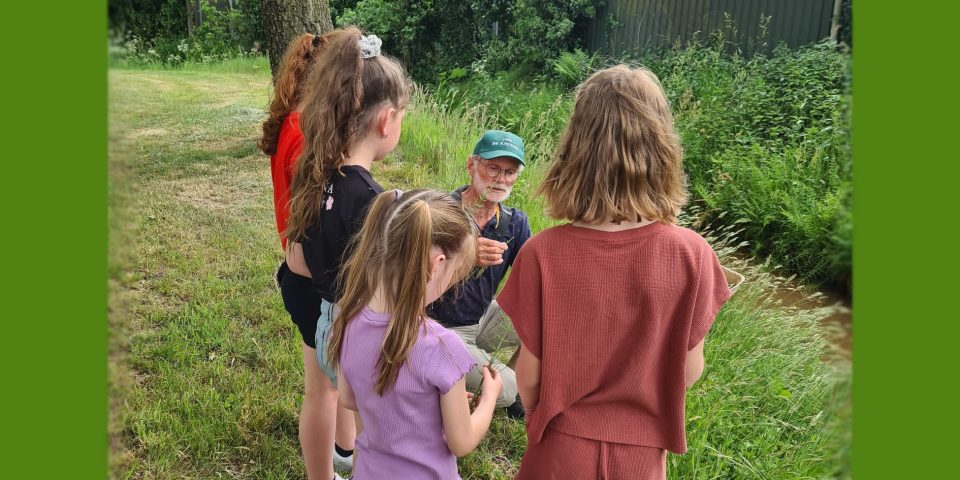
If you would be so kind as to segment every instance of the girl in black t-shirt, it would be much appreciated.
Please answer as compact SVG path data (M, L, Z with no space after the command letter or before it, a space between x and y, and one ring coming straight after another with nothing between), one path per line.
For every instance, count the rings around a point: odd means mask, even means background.
M394 149L399 139L402 120L410 94L409 82L402 66L395 60L380 54L380 41L375 35L363 36L356 27L348 27L335 33L315 66L307 83L301 120L304 143L290 189L290 214L284 235L287 239L286 268L280 269L280 286L285 306L301 333L304 343L305 394L300 421L300 437L308 478L324 480L337 477L332 469L333 463L345 468L352 466L351 452L356 435L353 412L337 406L336 372L330 370L325 361L326 337L337 298L337 277L351 237L358 231L369 203L383 189L370 176L370 166Z

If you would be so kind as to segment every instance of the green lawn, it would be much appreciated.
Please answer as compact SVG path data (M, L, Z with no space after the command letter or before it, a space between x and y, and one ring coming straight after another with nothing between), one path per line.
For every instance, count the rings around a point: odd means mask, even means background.
M271 276L282 255L274 230L269 160L254 147L269 93L269 71L111 70L109 74L110 150L110 406L111 477L122 478L303 478L297 431L302 369L298 334L285 313ZM731 256L730 240L717 242L723 262L748 275L748 282L721 313L707 343L707 371L688 396L688 455L668 457L670 478L725 479L821 478L847 474L849 373L846 363L821 361L831 356L817 323L822 311L798 311L774 304L766 292L778 279ZM465 180L462 163L484 125L482 115L450 114L421 94L407 116L398 152L374 168L374 175L386 188L422 186L450 188ZM460 463L463 478L490 479L512 478L526 443L522 425L498 413L483 445ZM535 231L553 224L540 213L539 203L526 198L542 173L542 165L530 165L516 188L514 203L529 211Z

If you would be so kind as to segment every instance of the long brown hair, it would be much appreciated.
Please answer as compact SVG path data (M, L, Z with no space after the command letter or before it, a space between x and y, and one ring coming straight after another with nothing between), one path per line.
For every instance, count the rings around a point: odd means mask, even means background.
M562 135L547 172L535 195L544 195L547 212L554 218L595 224L609 222L638 221L642 218L668 223L675 222L680 209L687 201L686 179L682 166L682 148L674 126L669 104L658 78L647 68L618 65L593 74L577 88L574 107L570 120Z
M397 61L384 55L362 59L358 42L361 37L360 30L354 26L332 32L333 36L310 74L301 121L301 129L304 136L303 150L297 162L291 186L290 212L285 235L291 241L301 241L305 236L305 231L317 222L323 194L331 175L342 166L355 142L365 134L374 115L380 107L388 103L399 110L405 108L409 98L410 85L403 68Z
M288 115L296 108L302 99L303 87L310 70L328 42L330 34L320 36L307 33L299 36L290 43L283 57L274 81L274 95L269 107L269 115L262 125L263 134L257 145L266 155L274 155L277 149L281 128Z
M425 322L426 315L424 303L430 278L430 247L440 248L449 261L455 262L452 284L458 283L467 277L475 261L476 229L459 202L446 192L423 189L408 192L398 197L397 191L387 191L376 196L359 234L355 237L353 252L342 268L343 291L338 303L340 310L334 323L328 346L328 357L333 369L338 368L347 324L363 310L380 286L391 315L377 364L378 371L376 390L379 395L395 383L399 370L406 360Z

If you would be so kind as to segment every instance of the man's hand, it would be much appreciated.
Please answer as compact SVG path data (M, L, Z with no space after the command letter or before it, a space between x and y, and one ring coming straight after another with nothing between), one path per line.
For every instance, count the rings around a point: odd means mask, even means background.
M483 237L478 237L477 244L477 266L482 267L486 267L496 265L503 263L503 254L508 248L507 244Z

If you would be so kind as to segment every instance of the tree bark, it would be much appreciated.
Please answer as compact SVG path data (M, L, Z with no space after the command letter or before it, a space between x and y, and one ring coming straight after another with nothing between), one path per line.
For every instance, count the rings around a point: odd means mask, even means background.
M265 46L269 58L271 71L275 78L278 66L289 43L296 37L304 33L323 34L333 30L328 0L262 0L262 17Z
M193 7L194 1L192 0L186 0L187 22L188 36L192 37L194 29L194 11Z

